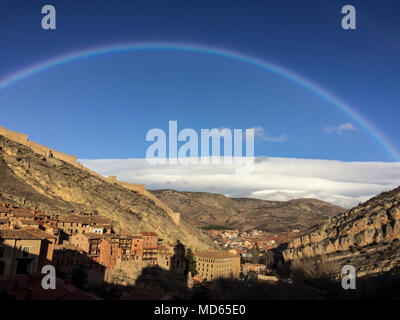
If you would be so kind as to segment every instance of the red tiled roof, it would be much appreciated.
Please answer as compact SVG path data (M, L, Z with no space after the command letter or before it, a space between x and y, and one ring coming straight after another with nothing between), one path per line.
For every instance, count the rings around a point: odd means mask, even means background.
M213 259L228 259L236 257L238 257L238 256L233 254L226 251L218 250L206 250L204 251L199 251L194 253L195 256L198 257Z
M79 236L83 236L88 238L89 239L96 239L105 238L105 235L104 234L94 233L82 233L80 234L79 235Z
M25 209L14 209L12 212L13 216L18 217L34 217L34 211Z
M10 239L31 240L38 240L51 239L55 239L55 237L43 231L37 229L25 228L23 229L0 229L0 238L5 239Z
M153 232L140 232L141 235L146 236L157 236L158 238L158 234Z

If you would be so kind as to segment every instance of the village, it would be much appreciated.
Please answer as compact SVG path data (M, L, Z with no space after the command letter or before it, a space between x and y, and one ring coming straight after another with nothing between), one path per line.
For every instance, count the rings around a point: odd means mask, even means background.
M57 271L57 277L62 277L66 283L79 270L95 270L104 277L104 283L113 282L113 275L121 269L127 270L132 274L140 274L145 268L155 268L179 275L188 274L187 261L188 249L181 243L164 243L157 233L150 230L141 231L137 234L115 233L112 227L112 221L93 213L51 214L45 212L16 207L10 204L0 203L0 281L6 280L9 284L20 276L39 274L44 265L53 265ZM249 233L232 230L219 231L210 229L207 233L224 249L219 250L213 249L194 251L195 265L196 270L188 282L188 287L220 278L242 279L250 273L262 275L266 274L266 264L251 263L244 258L251 256L251 250L256 247L265 249L275 247L283 238L266 239L263 232L254 231Z
M287 243L293 239L297 238L300 234L300 230L294 229L288 232L275 233L271 233L264 231L255 229L246 231L241 231L232 229L224 230L211 229L206 231L213 241L222 248L234 250L244 259L248 259L257 258L252 254L256 252L261 255L271 250L278 249L280 245Z

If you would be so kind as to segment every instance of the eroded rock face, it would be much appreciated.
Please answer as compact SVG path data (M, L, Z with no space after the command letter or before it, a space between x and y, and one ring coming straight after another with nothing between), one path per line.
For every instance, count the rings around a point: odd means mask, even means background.
M159 234L165 241L173 243L179 239L182 243L195 249L205 249L213 245L212 241L198 229L184 220L178 227L165 210L148 197L144 195L115 184L107 182L89 172L80 169L66 162L34 153L31 149L11 141L0 135L0 202L9 202L22 207L42 210L57 214L67 214L78 211L87 212L95 212L112 220L114 229L118 232L126 232L135 233L139 231L153 231Z
M400 262L400 254L397 256L395 248L399 246L400 232L400 187L389 192L385 192L354 208L338 216L329 219L325 222L314 227L306 234L290 242L287 248L283 253L285 261L308 257L312 257L320 255L326 255L333 259L340 260L345 257L350 261L356 256L369 251L375 255L367 259L356 259L360 269L364 265L364 273L366 274L370 271L378 272L388 268L387 265L392 267ZM387 251L387 258L377 260L377 253ZM393 261L389 261L390 257Z

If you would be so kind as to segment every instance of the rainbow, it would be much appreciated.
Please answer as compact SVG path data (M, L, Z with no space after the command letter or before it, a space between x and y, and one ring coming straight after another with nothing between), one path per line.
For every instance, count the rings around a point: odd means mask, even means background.
M366 130L390 155L396 161L400 161L400 155L392 143L368 120L330 92L307 79L295 73L280 66L252 57L228 50L190 44L153 42L149 43L131 43L117 44L101 47L89 48L84 50L71 53L44 61L21 70L0 80L0 91L12 85L29 77L52 68L68 63L84 59L110 54L137 51L144 51L149 50L158 51L163 50L193 52L217 56L248 64L274 73L288 79L309 90L329 103L333 106L347 115L360 127Z

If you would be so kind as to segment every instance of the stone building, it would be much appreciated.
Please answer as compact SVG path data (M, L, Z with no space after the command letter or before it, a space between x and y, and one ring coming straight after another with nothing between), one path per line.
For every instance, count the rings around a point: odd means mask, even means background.
M158 234L157 234L153 232L141 232L140 234L143 238L144 239L143 246L143 261L144 261L149 265L156 265L157 261L158 243Z
M55 245L53 259L53 264L56 268L57 272L60 272L66 274L72 274L73 270L81 266L85 266L88 262L87 254L81 249L69 244L65 244L61 245Z
M115 267L121 255L120 243L118 238L110 236L108 237L103 237L103 238L100 244L100 252L98 262L107 268L111 269Z
M199 275L200 276L208 281L214 280L218 278L233 278L238 279L240 272L240 256L225 251L209 250L202 251L196 252L194 254L196 258L196 268Z
M265 273L266 269L266 265L262 264L256 264L248 263L244 263L242 266L242 271L244 274L248 274L251 272L253 272L259 274Z
M90 268L95 268L100 265L100 260L101 244L103 236L101 234L93 233L84 233L80 234L76 234L72 236L69 243L79 248L84 250L88 257L88 262L87 266Z
M111 234L111 225L109 220L105 218L99 217L94 217L86 215L70 215L68 216L63 216L58 219L57 228L61 230L66 235L65 240L69 240L69 237L76 234L92 233L105 234Z
M36 229L27 228L23 229L0 229L0 278L10 277L21 274L28 274L38 272L40 272L44 265L51 264L53 257L53 253L55 238L49 234L43 231Z
M112 269L117 265L118 261L132 261L141 262L143 259L143 248L144 240L142 236L137 236L125 234L120 235L112 234L86 233L72 235L70 239L70 244L82 250L86 253L89 260L88 264L93 266L100 265L108 269Z
M132 252L134 260L139 260L139 261L143 260L144 241L144 238L141 236L132 236Z
M185 257L186 255L186 249L184 245L180 243L174 245L171 244L159 246L157 258L157 265L163 269L176 273L184 273L186 266L186 261Z

